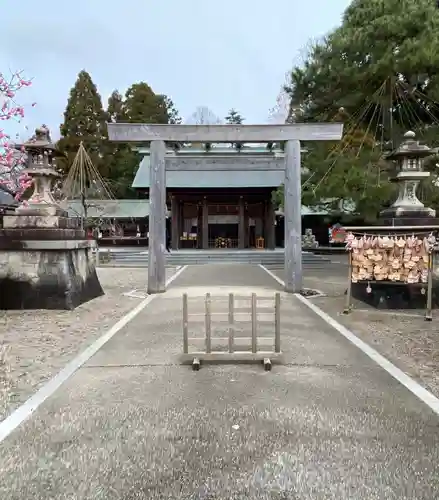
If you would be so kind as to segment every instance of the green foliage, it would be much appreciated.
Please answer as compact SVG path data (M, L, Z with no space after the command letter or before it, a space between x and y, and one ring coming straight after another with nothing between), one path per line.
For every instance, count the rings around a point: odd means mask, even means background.
M341 26L329 34L322 40L312 46L304 66L294 68L291 75L291 85L288 89L292 99L292 107L301 109L303 118L308 121L331 119L342 105L350 115L363 108L365 103L377 99L375 92L389 79L389 90L384 93L385 99L392 98L394 119L399 120L398 108L401 103L402 96L389 96L391 87L398 79L408 90L417 89L431 98L439 98L438 76L439 62L439 12L432 0L354 0L345 12ZM371 113L365 113L361 120L363 124L369 124L371 117ZM424 109L422 115L427 121L428 115Z
M291 83L286 89L291 98L290 112L299 121L317 122L335 120L345 122L345 135L341 144L331 146L326 143L308 145L310 152L304 158L304 165L310 172L304 176L303 204L330 204L329 208L338 209L341 200L352 200L363 217L372 221L383 207L395 199L394 186L388 182L387 164L380 157L387 145L396 146L402 138L402 134L409 129L414 129L422 139L430 141L429 145L436 146L438 142L439 108L435 101L439 101L439 12L433 0L354 0L345 11L341 25L311 47L305 63L291 71ZM423 187L424 193L434 202L436 188L430 184Z
M233 108L232 107L225 118L226 124L239 124L237 125L243 124L244 120L244 119L238 111Z
M171 99L165 95L156 95L144 81L133 85L126 91L125 98L116 90L110 96L107 109L107 120L115 123L119 122L138 123L180 123L181 119L175 106ZM108 181L113 192L117 198L138 198L138 193L131 186L142 156L132 150L135 144L131 143L107 142L105 160L108 167Z
M123 122L125 121L125 112L123 98L121 94L120 94L118 90L114 90L108 100L107 113L107 121L112 123Z
M101 161L101 154L102 148L106 135L106 126L105 124L106 116L103 109L101 98L89 74L83 69L79 74L74 86L71 90L66 109L64 113L64 121L60 127L61 138L58 143L58 148L66 154L66 160L60 162L60 167L66 172L72 163L81 142L82 141L94 164L104 176L106 174L105 169L105 162Z
M180 116L178 111L173 102L169 97L165 95L161 95L160 97L162 100L166 111L167 117L167 123L172 124L180 124L182 123L182 119Z
M108 141L106 122L151 123L181 123L181 118L173 102L168 96L161 94L155 94L149 85L144 82L136 83L129 87L124 96L115 89L109 98L107 110L103 110L101 98L89 74L85 71L81 71L74 86L71 90L64 116L64 123L60 126L61 138L58 143L58 148L66 154L66 159L60 162L60 166L66 173L71 166L82 141L94 165L98 169L114 195L119 198L138 198L138 193L131 186L138 167L142 157L132 149L137 144L114 142Z
M148 84L144 82L140 82L130 86L125 95L124 109L126 121L130 123L151 123L164 124L168 123L168 109L166 105L164 97L160 95L156 95Z
M107 167L108 175L106 180L112 192L116 198L137 198L137 194L131 186L133 180L134 172L140 160L137 153L133 151L129 144L117 142L110 142L108 141L105 146L105 160ZM107 113L107 121L113 123L123 122L127 121L123 97L117 90L114 90L108 100Z
M230 124L230 125L234 124L239 125L243 124L244 120L242 116L238 111L233 108L231 108L228 114L225 118L226 124ZM239 143L232 143L232 146L239 150L243 147L243 144L238 142Z
M309 144L305 146L308 151L302 158L302 203L307 206L318 207L335 215L340 213L344 210L351 210L353 204L364 219L370 222L375 221L382 207L389 204L394 198L395 192L394 185L388 181L388 164L381 159L382 154L372 135L359 128L347 131L341 142L335 143L322 142ZM283 186L272 196L276 204L283 205ZM348 118L343 114L339 114L334 117L334 121L343 121Z

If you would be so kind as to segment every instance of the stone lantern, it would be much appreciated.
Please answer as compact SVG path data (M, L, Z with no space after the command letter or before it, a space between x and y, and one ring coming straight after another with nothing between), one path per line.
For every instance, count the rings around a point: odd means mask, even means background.
M68 217L68 213L57 205L52 193L52 182L59 177L55 163L55 158L60 155L51 141L48 127L42 126L36 130L35 134L28 142L15 146L27 154L27 165L24 171L33 181L34 191L30 199L20 205L13 215L4 215L3 226L0 230L0 309L73 309L82 303L102 295L103 291L96 273L93 251L96 247L96 242L88 239L80 225L81 219Z
M55 145L51 142L49 129L44 125L35 130L35 135L25 143L14 146L27 154L27 165L24 171L33 181L34 192L29 199L17 208L16 213L21 214L48 216L55 216L57 215L66 216L65 211L59 208L52 194L52 189L54 181L61 176L56 169L56 158L64 155L56 150Z
M425 145L421 145L417 140L414 132L410 131L404 135L404 140L400 146L393 152L387 155L385 159L389 161L395 161L397 165L397 175L391 180L398 184L399 190L397 199L391 206L380 213L381 217L387 219L404 218L417 219L434 218L436 214L435 210L425 207L423 203L418 199L416 192L420 181L429 177L430 173L423 170L424 159L435 154L434 150Z

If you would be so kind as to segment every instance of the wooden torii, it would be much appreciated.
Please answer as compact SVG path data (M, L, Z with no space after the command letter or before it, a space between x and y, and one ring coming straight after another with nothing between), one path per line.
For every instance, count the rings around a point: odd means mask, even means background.
M148 256L148 293L163 293L166 289L166 255L166 166L165 162L166 142L177 143L199 142L204 143L215 143L286 142L285 153L284 211L285 223L285 291L291 293L299 293L302 289L301 206L301 149L300 141L337 141L342 138L343 123L308 123L253 125L178 125L107 123L109 140L121 142L150 143L150 207L149 226L150 242ZM229 171L240 170L252 170L252 165L240 164L237 156L237 163L229 165ZM188 168L182 164L180 170Z

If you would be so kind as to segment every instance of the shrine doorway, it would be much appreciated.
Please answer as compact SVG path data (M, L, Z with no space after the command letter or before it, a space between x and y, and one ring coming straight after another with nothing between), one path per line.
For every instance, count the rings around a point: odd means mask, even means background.
M208 234L209 248L217 248L219 249L224 248L239 248L239 217L236 215L209 215Z

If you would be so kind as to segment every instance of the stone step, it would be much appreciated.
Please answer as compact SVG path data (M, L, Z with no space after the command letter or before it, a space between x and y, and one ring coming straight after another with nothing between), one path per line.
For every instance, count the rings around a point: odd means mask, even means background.
M284 262L284 252L280 250L270 251L206 251L199 250L195 251L176 251L166 254L166 262L168 266L231 263L262 264L272 266L283 266ZM122 264L137 264L146 265L148 261L148 256L147 251L139 252L110 252L111 256L111 261ZM303 265L321 265L329 261L329 259L320 255L303 252L302 257Z

